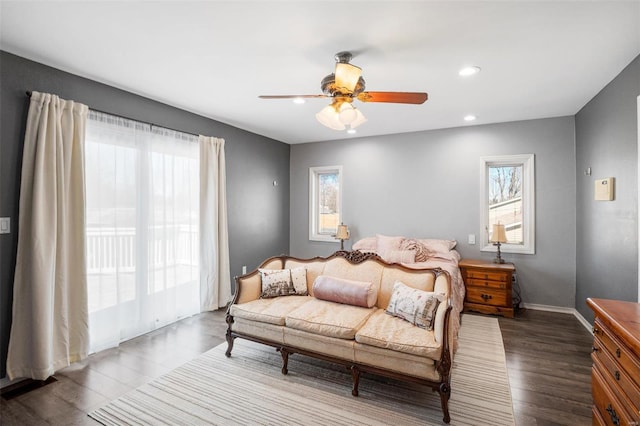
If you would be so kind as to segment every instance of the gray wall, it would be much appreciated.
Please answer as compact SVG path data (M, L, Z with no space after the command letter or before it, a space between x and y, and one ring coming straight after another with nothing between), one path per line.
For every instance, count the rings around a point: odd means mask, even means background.
M303 257L328 254L339 248L339 244L308 241L308 168L312 166L343 165L343 219L352 231L352 240L346 242L347 249L356 239L377 234L456 239L462 257L491 259L495 255L479 252L479 245L467 245L467 234L480 234L480 156L535 153L536 183L536 255L504 254L505 259L515 263L525 303L575 307L575 180L574 117L557 118L458 128L442 130L297 145L291 145L291 217L290 248L292 255Z
M4 378L11 317L13 281L17 243L18 205L23 139L29 101L25 91L38 91L51 93L86 104L91 108L191 133L225 138L231 272L232 276L240 274L242 265L252 269L267 257L288 251L289 241L289 145L251 133L102 84L54 69L4 52L0 52L0 217L11 217L12 234L0 236L0 376ZM274 180L278 181L278 186L271 185Z
M577 287L575 304L579 312L588 320L593 321L593 314L584 303L587 298L592 297L632 301L638 301L638 133L637 98L640 94L640 56L633 61L576 115L576 150L577 212L576 271ZM606 177L615 177L615 201L593 201L594 180ZM592 175L587 177L584 173L587 167L591 167Z

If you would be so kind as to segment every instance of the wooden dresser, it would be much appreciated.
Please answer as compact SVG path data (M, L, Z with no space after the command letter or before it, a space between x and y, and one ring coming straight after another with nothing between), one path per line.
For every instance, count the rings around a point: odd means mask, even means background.
M459 264L466 290L464 305L464 311L474 311L482 313L501 315L512 318L514 317L514 311L512 293L512 277L515 271L515 266L511 263L498 264L482 260L462 259Z
M640 303L600 299L587 299L587 304L595 313L595 320L593 329L594 337L592 356L593 363L592 372L592 389L593 403L592 412L594 425L640 425Z

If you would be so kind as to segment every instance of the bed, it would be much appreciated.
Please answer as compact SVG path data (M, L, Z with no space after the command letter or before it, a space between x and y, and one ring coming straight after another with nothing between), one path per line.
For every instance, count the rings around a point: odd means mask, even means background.
M407 267L418 269L438 267L450 273L453 297L452 302L452 314L450 319L452 324L455 337L453 347L457 351L457 337L460 326L460 316L463 308L465 293L465 288L458 264L461 256L455 249L457 242L453 240L422 238L413 238L401 236L388 236L379 234L373 237L366 237L355 242L352 246L352 250L357 250L363 252L374 252L388 263L399 263Z

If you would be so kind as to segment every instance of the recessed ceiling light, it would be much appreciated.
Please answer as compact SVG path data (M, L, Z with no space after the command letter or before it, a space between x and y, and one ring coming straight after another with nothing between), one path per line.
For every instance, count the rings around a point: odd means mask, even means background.
M466 115L464 118L465 121L472 121L476 120L476 117L477 116L469 114L471 115Z
M470 67L465 67L460 70L459 73L460 76L466 77L474 75L480 72L481 68L476 66L468 66Z
M347 133L350 134L356 134L356 129L353 129L351 128L347 130Z
M305 99L301 98L294 98L293 101L295 104L303 104L305 103Z

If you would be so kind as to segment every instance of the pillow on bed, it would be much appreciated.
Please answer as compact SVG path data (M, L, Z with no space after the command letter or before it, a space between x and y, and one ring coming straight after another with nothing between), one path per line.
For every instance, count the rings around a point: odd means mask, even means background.
M261 298L271 298L280 296L295 295L307 295L306 269L302 267L291 269L272 270L268 269L258 269L261 276L261 287L262 289Z
M352 249L354 250L367 251L376 251L377 244L376 241L376 237L368 237L359 240L352 245Z
M442 253L446 253L455 248L457 243L455 240L435 239L417 239L417 241L424 245L428 249L435 252Z
M436 253L428 249L425 245L414 239L404 239L400 247L404 250L410 250L414 252L415 262L425 262Z
M381 256L386 262L391 263L398 263L411 264L415 263L417 259L416 256L416 251L412 250L392 250L386 253L385 252L385 257Z
M443 293L428 292L412 288L397 280L394 285L391 297L386 312L391 315L407 321L421 328L432 330L438 305L446 298Z
M372 283L368 282L355 281L323 275L319 275L315 280L313 286L313 295L317 299L370 308L374 306L377 300L377 289Z

